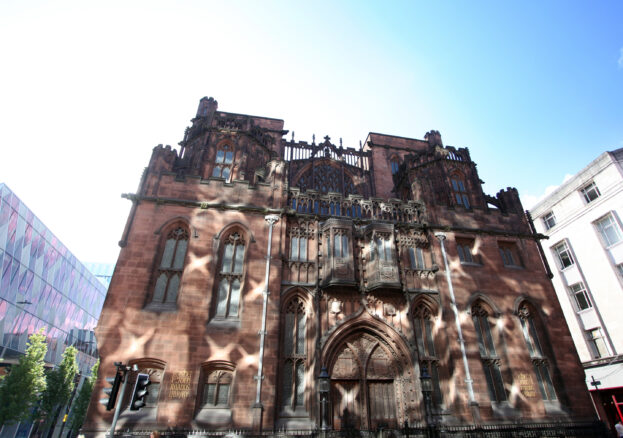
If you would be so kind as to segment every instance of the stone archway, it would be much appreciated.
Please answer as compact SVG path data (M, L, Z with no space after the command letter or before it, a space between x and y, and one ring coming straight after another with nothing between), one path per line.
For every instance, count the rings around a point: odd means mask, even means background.
M332 419L334 429L339 430L346 429L373 430L381 427L398 428L404 411L402 399L402 366L393 351L374 333L359 331L348 336L336 350L334 358L330 363Z

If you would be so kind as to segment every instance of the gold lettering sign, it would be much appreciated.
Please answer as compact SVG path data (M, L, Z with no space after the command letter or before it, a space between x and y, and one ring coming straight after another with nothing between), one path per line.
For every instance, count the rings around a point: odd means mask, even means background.
M171 382L169 389L169 399L185 399L190 397L191 393L190 389L191 381L191 374L188 370L183 370L177 372L173 374Z
M537 396L536 389L533 382L532 377L527 373L519 373L518 377L517 379L520 387L520 391L525 397L530 398L534 398Z

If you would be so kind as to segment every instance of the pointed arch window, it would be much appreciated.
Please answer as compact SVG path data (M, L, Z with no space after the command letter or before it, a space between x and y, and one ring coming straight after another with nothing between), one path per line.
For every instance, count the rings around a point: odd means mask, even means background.
M230 392L231 386L233 380L231 372L226 370L214 370L205 376L202 398L202 403L203 407L229 407Z
M177 300L178 293L188 245L189 235L188 230L184 227L178 226L169 232L163 247L159 265L157 271L157 279L155 283L152 302L158 304L166 303L170 304L174 304Z
M558 400L556 394L549 370L549 361L545 354L539 339L538 328L534 316L535 312L528 304L524 303L520 307L518 313L520 319L523 335L532 361L535 374L541 395L543 400L550 401Z
M465 181L462 175L457 172L452 175L451 178L452 193L455 200L456 204L464 207L468 209L470 208L470 205L468 193L467 193Z
M430 374L433 387L433 400L436 405L442 404L442 394L440 386L439 371L439 360L436 354L433 335L433 328L434 324L432 312L424 303L421 302L415 306L413 314L416 340L421 369L426 368Z
M398 172L400 165L399 160L397 157L393 157L390 161L390 165L391 171L392 174L396 174Z
M307 317L304 303L300 298L296 297L290 301L286 307L285 317L283 346L284 350L283 374L282 389L282 402L284 409L293 410L304 409L305 405L305 374L307 358L306 333L307 333Z
M213 177L223 178L229 183L232 171L234 156L234 151L227 144L217 150L216 154L215 163L212 174Z
M488 311L479 303L473 306L471 311L479 346L479 350L484 372L491 401L496 402L508 401L500 367L501 362L496 350L495 343L491 328L492 324Z
M216 316L224 318L238 316L243 275L243 270L245 250L245 243L243 238L239 233L235 232L227 237L224 244L221 263L221 268L219 272L219 282L217 296Z

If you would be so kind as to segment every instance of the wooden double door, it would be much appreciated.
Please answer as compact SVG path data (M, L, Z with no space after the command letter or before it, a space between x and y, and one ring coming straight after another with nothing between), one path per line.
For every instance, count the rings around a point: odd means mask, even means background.
M398 427L397 400L397 394L400 392L397 387L396 374L397 367L390 352L371 336L359 336L351 342L345 342L334 363L331 374L332 378L331 395L333 428L337 430L349 429L368 430L374 430L380 426L392 428Z

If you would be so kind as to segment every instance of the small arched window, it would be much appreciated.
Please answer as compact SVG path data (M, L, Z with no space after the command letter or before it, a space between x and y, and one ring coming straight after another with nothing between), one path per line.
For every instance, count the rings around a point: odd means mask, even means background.
M467 192L465 181L463 177L460 173L456 172L451 177L452 193L455 200L456 204L464 207L468 209L470 208L469 196Z
M204 381L202 399L202 407L229 407L230 394L233 378L231 372L226 370L214 370L205 376Z
M240 297L242 286L244 255L245 255L245 243L243 237L237 232L233 232L225 239L219 273L219 278L217 294L216 317L226 318L231 317L237 317L239 311Z
M234 152L227 144L218 149L216 153L215 164L213 169L212 176L215 177L222 178L229 182L231 177L234 157Z
M494 325L491 319L490 313L482 303L478 302L471 308L472 319L474 324L479 346L479 350L484 373L491 401L496 402L502 402L507 400L507 396L500 368L501 361L496 349L495 342L491 327Z
M189 235L188 231L185 227L177 226L168 233L163 247L159 265L156 273L157 277L154 288L152 302L158 304L166 303L173 304L176 302L177 298L188 245Z
M282 403L284 408L294 410L304 408L305 400L305 374L307 358L306 333L307 319L304 302L300 298L295 297L287 304L285 314L284 335L283 344L284 352L282 392Z

